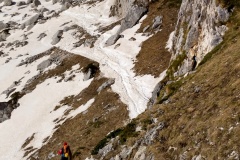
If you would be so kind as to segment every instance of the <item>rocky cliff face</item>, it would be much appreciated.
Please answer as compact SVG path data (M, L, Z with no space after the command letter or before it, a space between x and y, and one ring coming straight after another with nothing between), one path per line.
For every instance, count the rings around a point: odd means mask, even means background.
M225 109L211 104L213 97L216 98L217 92L213 91L216 96L206 99L216 84L221 86L224 85L225 89L230 89L225 85L231 85L230 81L224 80L227 76L219 76L224 74L227 62L223 65L220 61L229 49L225 49L223 54L214 60L220 67L207 66L202 71L197 72L201 74L191 79L191 83L187 81L185 86L180 89L176 96L170 98L162 104L154 106L135 119L124 128L111 132L95 147L94 151L95 156L89 159L106 159L115 160L126 159L143 160L166 159L179 159L183 160L188 159L196 160L205 159L209 159L229 157L225 159L239 159L239 155L235 150L231 143L228 148L224 149L224 154L218 155L222 152L218 150L218 153L212 150L210 154L205 153L205 147L209 149L216 143L220 147L225 143L224 136L220 137L214 142L208 140L213 137L211 133L206 134L203 128L212 129L218 133L217 125L223 125L223 122L216 123L215 126L209 126L211 119L206 123L204 119L204 127L200 126L203 125L196 117L200 118L207 114L214 121L218 115L214 112L210 110L200 110L209 105L209 108L214 108L220 112ZM223 36L228 29L226 25L230 15L229 10L223 8L214 0L183 0L178 16L178 20L174 31L170 36L168 43L168 48L172 54L170 68L173 63L178 64L178 68L174 72L174 76L180 76L194 69L193 66L193 61L196 62L195 67L200 63L207 54L223 41ZM179 81L175 81L170 78L166 83L169 84L183 85L185 80ZM215 83L206 82L203 75L211 79L211 82L217 77L222 80ZM161 83L155 89L162 88ZM233 117L230 113L229 115L222 118ZM222 100L227 95L221 94ZM196 121L188 122L195 117ZM200 129L203 133L199 138ZM210 74L208 68L213 68ZM228 104L233 107L236 104ZM225 133L220 133L227 135L228 129ZM179 88L173 85L174 89ZM235 37L234 42L238 40ZM196 86L201 84L202 87ZM186 92L188 95L183 96ZM235 28L239 29L239 25ZM234 126L234 122L230 125ZM227 109L232 108L228 106ZM199 84L195 83L199 81ZM204 98L204 103L202 104Z
M145 4L145 5L149 2L145 0L137 0L139 1L133 0L115 0L114 5L111 6L110 11L111 11L110 16L116 16L125 17L129 12L133 6L133 5L137 3L140 4Z
M114 5L111 7L111 11L114 12L110 15L112 16L119 15L117 16L122 16L122 17L126 16L131 6L132 3L133 5L134 0L123 0L119 1L121 0L116 0Z
M146 0L140 0L136 2L137 1L132 0L128 1L129 0L120 1L116 0L116 5L114 5L111 7L111 11L115 13L124 17L122 21L121 22L121 26L115 35L111 36L106 42L106 46L109 46L115 44L116 41L120 38L120 34L125 30L132 27L136 24L137 24L140 19L141 19L143 15L145 15L147 11L147 7L148 3ZM114 13L113 15L115 15Z
M38 0L28 0L29 7L25 6L19 8L20 4L7 0L13 9L0 6L0 17L5 20L0 23L0 39L1 43L0 56L1 73L0 84L1 93L0 112L0 143L7 147L0 149L3 154L0 159L56 159L60 159L56 152L61 146L63 140L70 144L74 159L96 160L100 159L121 160L130 159L139 160L174 159L190 160L211 159L239 159L239 143L240 105L239 74L240 68L239 61L240 21L238 17L233 23L229 21L229 11L221 7L217 2L226 0L88 0ZM214 57L186 78L178 77L194 69L203 60L204 56L223 41L220 53L214 50ZM144 111L152 94L151 107ZM165 49L166 43L171 54ZM7 21L13 17L16 21ZM153 86L159 83L153 92ZM7 78L6 73L10 74L10 79ZM9 128L6 123L11 124Z
M179 68L177 72L175 72L175 76L179 76L186 73L192 69L192 59L195 55L197 63L201 62L205 55L212 50L212 49L223 41L223 36L227 29L227 27L223 24L228 20L229 16L228 11L217 4L215 0L183 0L178 16L178 21L174 32L170 36L168 47L172 54L172 60L175 60L179 54L180 55L185 54L187 57Z

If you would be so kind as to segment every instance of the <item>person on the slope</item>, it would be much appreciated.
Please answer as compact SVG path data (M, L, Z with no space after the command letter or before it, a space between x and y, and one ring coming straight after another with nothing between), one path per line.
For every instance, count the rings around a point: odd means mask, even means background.
M62 149L58 151L58 154L61 155L61 160L72 160L72 154L70 148L70 146L66 143L68 142L64 142L63 147Z

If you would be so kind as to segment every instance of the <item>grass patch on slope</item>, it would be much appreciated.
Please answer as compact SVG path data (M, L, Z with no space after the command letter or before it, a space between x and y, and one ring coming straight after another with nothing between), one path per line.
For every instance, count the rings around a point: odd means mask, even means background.
M185 59L187 54L183 53L179 55L178 55L175 60L172 61L167 71L167 75L163 81L161 82L165 85L159 94L158 98L157 103L160 104L167 100L170 97L174 95L179 88L183 85L186 80L182 79L182 77L174 77L174 74L182 64L184 59ZM218 45L210 52L206 55L200 63L199 66L200 67L209 61L216 56L216 55L221 53L224 49L230 45L231 45L236 42L238 38L236 38L240 35L239 31L240 27L240 23L239 18L240 20L239 10L237 7L234 12L232 14L227 24L228 28L229 28L224 37L222 42ZM166 83L169 81L173 81L172 83L168 84ZM178 79L180 78L181 80Z
M53 54L60 55L67 55L62 61L61 65L59 65L55 68L39 74L31 83L27 84L24 86L24 90L22 94L25 94L30 92L34 90L38 84L40 84L46 80L47 79L54 77L59 77L63 78L61 80L65 79L64 78L64 72L69 71L72 69L72 66L79 64L81 68L80 70L84 72L87 69L91 67L96 67L93 69L97 72L93 75L98 75L96 74L100 72L95 70L98 66L98 63L86 58L79 55L76 55L60 49L55 47L51 49L53 52ZM47 50L46 52L48 52ZM70 62L72 63L69 63Z
M98 143L94 148L91 153L93 155L94 155L98 154L99 150L105 147L107 144L111 139L116 137L119 136L119 140L120 144L124 144L127 140L128 138L133 137L137 137L138 135L138 133L136 131L136 122L133 121L123 128L120 128L114 131L109 134Z
M187 57L186 53L184 52L181 54L177 55L177 57L171 62L169 67L167 71L167 77L170 79L168 80L173 80L174 78L174 74L179 68L182 64L183 62Z
M147 14L148 16L143 21L141 26L138 31L138 32L142 32L145 27L149 26L149 28L144 32L146 33L150 33L154 35L142 43L141 49L136 59L134 69L137 75L141 75L150 74L156 77L158 77L163 71L167 69L168 66L170 61L171 55L169 52L165 47L171 32L174 31L176 23L178 17L176 16L178 13L179 8L180 0L158 0L150 2L149 6L149 10ZM158 31L154 29L152 29L153 21L157 16L163 16L163 23L160 28L161 30L162 31Z
M176 159L184 156L187 159L191 159L195 156L201 155L205 159L238 159L234 155L236 152L239 156L240 138L238 135L240 131L239 122L240 124L240 95L240 45L240 30L239 26L240 18L240 12L236 12L230 20L228 24L229 29L224 37L224 41L209 54L211 58L207 57L195 73L191 74L187 79L183 79L186 83L181 84L181 90L177 89L178 84L172 83L175 93L172 95L171 100L168 104L157 104L149 111L144 113L137 118L143 121L150 113L153 118L157 118L159 122L163 121L167 123L168 127L160 132L158 136L159 138L163 137L164 140L160 144L159 141L149 146L148 147L148 154L154 153L154 157L157 159ZM159 109L165 111L161 116L157 114ZM140 139L138 136L135 140Z

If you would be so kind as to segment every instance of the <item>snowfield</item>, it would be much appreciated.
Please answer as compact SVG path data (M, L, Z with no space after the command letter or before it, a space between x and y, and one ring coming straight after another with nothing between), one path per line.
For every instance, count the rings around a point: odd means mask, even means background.
M42 24L37 24L29 31L19 29L11 30L11 34L4 43L6 44L14 41L23 39L23 34L32 33L28 35L28 45L11 50L11 48L0 48L5 53L9 55L5 57L0 57L0 93L4 91L16 81L21 80L21 84L16 87L16 91L21 91L28 80L38 74L37 65L50 56L41 58L27 66L16 67L20 62L28 57L44 52L52 47L51 42L54 34L66 26L60 26L68 21L67 27L76 24L81 27L93 36L98 36L93 48L81 46L74 49L73 43L79 41L71 35L75 30L70 30L64 33L61 40L56 46L69 52L83 56L98 62L100 65L100 69L104 76L110 78L115 78L115 83L111 86L114 92L118 93L122 101L128 105L129 113L130 118L135 118L147 108L147 104L152 94L154 87L165 75L164 73L157 78L150 75L136 76L132 69L142 42L149 38L140 33L136 33L141 24L142 19L140 23L122 33L123 37L118 40L115 45L106 47L105 42L109 37L117 32L119 25L104 33L98 31L99 27L107 26L119 20L119 18L115 17L109 18L109 7L113 4L113 0L106 0L95 4L95 6L83 5L71 8L61 13L60 16L51 18ZM92 80L83 81L83 73L79 73L72 81L57 83L59 77L49 79L38 85L32 92L25 95L19 100L20 106L12 112L11 119L7 120L0 124L0 145L1 143L0 152L1 152L0 159L9 159L13 160L26 159L27 157L23 158L24 152L22 146L27 138L31 137L34 133L34 139L24 148L31 147L38 149L42 147L44 139L52 135L55 129L54 128L57 124L53 122L54 119L61 118L66 110L70 109L69 106L64 106L53 112L55 106L65 97L78 94L82 90L88 87ZM14 6L3 7L0 15L0 19L5 23L11 20L21 24L30 17L35 14L30 6L19 10L15 4ZM86 110L94 102L94 98L86 104L71 112L66 119L76 115ZM51 10L58 10L62 7L58 3L54 5L50 2L46 2L42 0L38 9L44 6ZM5 94L0 94L0 103L9 100ZM42 33L48 34L39 42L37 38ZM21 13L13 18L9 15L16 12ZM29 15L26 19L22 20L24 13ZM10 56L12 58L8 63L4 63ZM80 66L75 66L72 70L77 70ZM134 41L128 40L133 37L137 40Z

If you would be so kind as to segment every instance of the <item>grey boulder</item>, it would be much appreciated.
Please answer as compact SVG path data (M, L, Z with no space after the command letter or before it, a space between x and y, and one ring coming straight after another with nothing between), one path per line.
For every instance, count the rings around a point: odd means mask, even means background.
M9 26L1 21L0 22L0 31L7 28Z
M6 41L7 37L11 34L9 34L8 30L2 30L0 33L0 43L2 41Z
M34 0L27 0L27 4L31 4L33 1Z
M58 0L52 0L52 4L55 4L60 1Z
M49 11L47 8L44 7L40 9L40 13L43 13Z
M63 34L63 30L60 30L56 32L52 38L52 40L51 44L53 45L57 44L60 40Z
M4 52L0 51L0 56L4 55Z
M95 40L92 38L90 39L86 39L84 43L84 47L88 47L92 48L93 44Z
M7 22L8 27L16 29L16 28L18 25L18 23L13 21L8 21L10 22Z
M32 7L37 8L40 4L41 6L41 2L38 0L33 0L32 5Z
M61 4L65 4L67 2L71 4L72 2L72 0L61 0Z
M147 31L150 27L150 25L147 25L145 28L144 26L143 33Z
M52 63L50 60L46 60L42 62L37 66L37 70L40 70L41 71L50 66Z
M147 11L147 8L145 7L139 6L135 6L131 8L131 9L121 23L120 31L121 33L125 30L132 27L136 24L138 23L138 22Z
M37 14L33 16L22 24L21 27L21 29L23 29L27 26L31 26L35 24L37 21L40 15L41 14Z
M64 11L71 7L71 4L68 2L66 2L62 5L61 10L62 11Z
M46 33L42 33L37 37L39 41L43 38L47 36L47 34Z
M4 95L5 93L8 98L10 94L16 90L16 88L12 88L8 90L5 90L3 93Z
M132 27L136 24L138 23L138 22L147 11L147 7L141 6L133 6L129 11L124 19L122 20L120 29L119 29L117 33L109 38L106 42L105 45L108 46L115 44L116 41L120 38L120 34L125 30Z
M113 79L109 79L106 83L105 81L97 90L97 92L100 92L107 87L110 86L115 83L115 79L111 78Z
M22 1L18 1L20 2L16 2L18 3L15 5L20 6L26 5L26 2Z
M152 29L156 29L156 28L160 27L160 26L162 23L162 16L158 16L154 18L153 22Z
M13 4L12 0L4 0L4 6L11 6Z
M10 101L8 102L0 102L0 123L10 118L11 117L11 113L14 109L18 107L20 105L16 102L12 102Z

